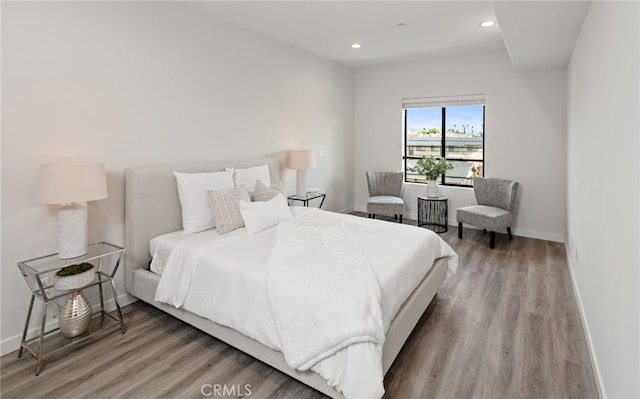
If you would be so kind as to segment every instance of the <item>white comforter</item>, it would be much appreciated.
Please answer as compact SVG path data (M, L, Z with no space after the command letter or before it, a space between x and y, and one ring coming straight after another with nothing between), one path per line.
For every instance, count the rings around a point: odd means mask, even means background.
M380 285L369 261L342 221L331 221L313 222L299 219L279 224L267 272L267 287L272 311L278 330L282 350L289 365L297 370L307 370L321 360L354 343L367 342L380 345L384 342L384 331L380 303L381 296Z
M248 235L243 228L224 235L208 232L193 235L178 243L169 255L156 292L156 300L170 304L234 329L276 350L283 350L270 304L266 287L267 261L270 257L277 229L273 227L255 235ZM295 208L291 209L294 217L317 222L342 221L357 244L368 258L380 284L382 321L385 332L399 308L423 278L436 258L449 257L449 270L455 272L458 258L451 248L433 232L409 226L321 211L311 208ZM325 378L330 386L337 387L347 397L370 398L381 397L384 392L382 381L381 350L379 344L362 342L349 345L319 361L311 368Z

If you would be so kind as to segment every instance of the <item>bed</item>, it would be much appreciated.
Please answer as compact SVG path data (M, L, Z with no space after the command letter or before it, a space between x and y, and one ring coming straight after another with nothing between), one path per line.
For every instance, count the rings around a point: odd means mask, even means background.
M342 394L328 385L325 379L311 370L300 371L289 366L283 353L235 330L183 309L168 305L156 300L156 293L160 280L160 275L149 270L151 258L150 241L159 236L170 237L182 228L181 209L174 171L188 173L218 171L226 167L243 168L267 163L272 179L281 178L281 160L275 157L258 159L201 163L146 166L127 169L125 173L126 188L125 195L125 236L126 245L125 282L128 293L221 340L333 398L343 398ZM382 372L386 373L411 332L444 281L451 258L440 258L435 260L424 277L403 302L388 324L382 350ZM363 219L370 223L385 223ZM351 216L343 215L337 218L348 218Z

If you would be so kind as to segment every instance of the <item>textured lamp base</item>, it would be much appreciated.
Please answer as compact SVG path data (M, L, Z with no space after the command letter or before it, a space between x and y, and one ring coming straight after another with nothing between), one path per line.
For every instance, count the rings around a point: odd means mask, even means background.
M299 196L305 196L307 193L307 186L306 171L304 170L298 170L297 172L297 176L296 195Z
M58 218L59 235L58 233L59 248L58 255L60 259L65 259L74 258L82 255L87 252L87 205L85 201L80 203L66 204L59 205Z

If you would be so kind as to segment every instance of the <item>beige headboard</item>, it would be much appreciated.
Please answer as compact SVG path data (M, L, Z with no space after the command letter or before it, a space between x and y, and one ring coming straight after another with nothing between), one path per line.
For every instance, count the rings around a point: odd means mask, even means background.
M125 243L126 247L125 268L126 275L125 282L127 292L133 294L133 273L136 269L148 267L151 256L149 252L149 241L155 236L182 229L182 223L181 210L174 171L191 173L202 172L221 171L226 167L241 168L268 164L272 179L282 179L281 168L282 161L276 157L258 159L181 164L172 164L136 167L125 170Z

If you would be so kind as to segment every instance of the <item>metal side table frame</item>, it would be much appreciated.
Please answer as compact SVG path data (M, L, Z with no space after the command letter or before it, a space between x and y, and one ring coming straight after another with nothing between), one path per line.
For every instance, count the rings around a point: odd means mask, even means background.
M56 253L24 261L18 262L18 266L32 293L24 327L18 358L22 357L25 350L31 354L36 359L35 376L40 374L43 358L61 350L80 343L96 333L104 330L105 315L117 322L114 326L119 325L122 335L126 330L113 279L125 252L124 248L105 242L99 242L88 246L88 253L79 257L68 259L59 259ZM81 290L98 285L100 304L100 311L93 314L91 319L100 315L100 328L92 332L86 332L75 338L70 338L66 344L46 354L43 348L45 336L58 332L58 328L49 331L45 331L48 304L56 299L70 295L73 291L59 291L54 288L54 276L57 271L66 266L83 262L91 263L97 268L96 277L92 282L82 287ZM39 336L28 340L27 337L33 308L36 297L43 302L40 330ZM104 308L103 284L110 283L117 312L117 317L106 312ZM37 340L37 348L32 347Z
M437 197L429 197L425 195L418 195L418 226L430 229L437 233L443 233L448 231L448 198L441 195Z
M299 201L303 202L303 206L308 207L310 201L316 199L321 198L321 201L318 207L318 208L322 208L322 206L326 197L326 193L318 193L316 194L307 194L303 196L293 195L292 195L288 197L288 201Z

